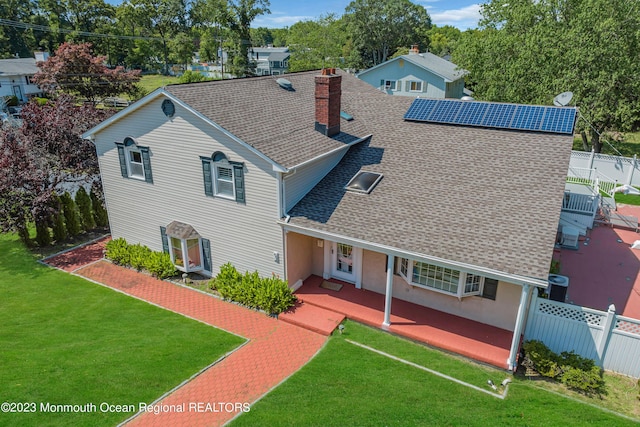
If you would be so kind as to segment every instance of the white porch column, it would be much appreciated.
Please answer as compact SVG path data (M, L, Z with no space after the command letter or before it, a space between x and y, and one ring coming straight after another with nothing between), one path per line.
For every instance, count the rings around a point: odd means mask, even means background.
M530 284L524 284L522 288L521 296L515 324L513 334L509 357L507 361L508 369L512 371L516 369L516 362L517 354L524 325L524 318L527 311L527 303L531 289Z
M390 318L392 298L393 273L394 265L394 261L395 257L391 255L387 255L387 267L385 301L384 319L382 324L383 328L388 328L390 325Z

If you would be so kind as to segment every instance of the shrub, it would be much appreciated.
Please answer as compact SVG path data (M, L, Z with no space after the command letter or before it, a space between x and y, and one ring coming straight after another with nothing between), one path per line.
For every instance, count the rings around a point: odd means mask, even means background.
M200 73L189 70L187 70L178 79L180 83L192 83L205 81L209 80L211 80L206 77Z
M79 234L81 230L79 214L75 203L68 192L65 192L60 198L62 204L67 232L68 237L74 237Z
M524 343L523 346L527 359L533 364L533 367L540 375L559 380L569 388L583 393L589 395L595 394L599 396L606 394L606 385L602 376L602 369L596 365L593 360L583 357L573 352L563 352L559 355L551 351L542 341L532 340Z
M32 100L37 103L37 105L41 106L46 105L49 101L49 99L47 98L37 97L33 97Z
M152 252L149 248L140 244L135 244L131 245L128 245L129 259L129 265L133 268L139 271L145 268L146 263L149 256Z
M106 258L112 261L114 264L119 265L128 266L130 259L129 246L124 238L120 238L109 241L106 245Z
M19 101L17 97L18 96L13 95L12 96L8 96L4 99L6 107L14 107L19 105Z
M535 369L540 375L552 378L556 378L561 373L560 364L560 359L558 355L550 350L545 344L537 340L532 340L524 343L523 348L527 357L533 364Z
M585 370L573 367L569 367L562 375L561 381L569 388L588 395L595 394L599 396L606 394L606 385L604 380L602 377L602 370L596 366L592 366L591 369Z
M144 268L155 277L160 279L164 279L172 276L176 274L176 269L172 262L169 254L162 252L151 252L148 256Z
M53 203L57 212L52 215L52 227L53 237L56 242L60 242L64 241L67 237L66 224L65 226L64 216L59 196L54 196Z
M36 236L35 240L40 247L45 247L51 245L51 236L50 231L48 225L45 220L41 220L36 223Z
M90 197L92 205L95 225L99 227L106 227L108 224L108 219L107 212L102 201L94 191L92 190L90 194Z
M84 188L80 187L76 194L75 200L79 213L80 220L82 229L88 231L95 227L95 222L93 216L91 199Z
M275 276L268 278L261 278L257 271L251 273L247 271L243 276L238 272L235 267L228 263L221 267L220 272L216 277L213 283L223 298L240 303L251 308L261 309L270 314L278 314L286 310L294 304L296 300L286 282Z

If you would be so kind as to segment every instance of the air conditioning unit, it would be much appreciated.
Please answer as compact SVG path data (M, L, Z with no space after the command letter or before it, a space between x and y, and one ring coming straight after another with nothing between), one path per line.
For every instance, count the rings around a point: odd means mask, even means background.
M562 232L561 245L566 248L574 249L578 249L579 230L573 227L569 226L562 226Z
M561 302L565 302L567 292L569 284L569 277L556 274L549 274L548 279L549 288L548 291L550 300Z

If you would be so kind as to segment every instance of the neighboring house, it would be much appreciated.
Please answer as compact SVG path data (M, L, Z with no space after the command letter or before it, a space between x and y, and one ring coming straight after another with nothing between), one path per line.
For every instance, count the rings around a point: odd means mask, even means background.
M464 76L468 74L468 71L461 69L455 64L429 52L419 53L417 46L412 46L409 54L400 56L358 73L357 77L382 91L392 95L435 98L455 98L459 99L466 95L464 91Z
M30 97L42 94L40 88L32 82L32 76L40 70L36 65L36 61L45 61L49 54L42 52L37 52L35 58L20 58L0 59L0 97L16 96L21 103L27 102Z
M286 73L288 70L288 63L290 56L289 49L285 47L253 47L249 52L250 60L254 61L256 65L256 75L280 75Z
M278 275L297 287L310 275L336 278L386 296L384 325L390 325L391 296L514 332L510 358L504 366L513 369L533 290L545 288L554 246L572 143L573 121L564 133L493 128L514 111L530 111L533 118L546 114L575 113L575 109L497 104L493 115L487 114L487 103L441 100L445 109L467 111L469 123L488 123L488 127L455 125L404 119L407 110L424 114L424 107L405 97L390 97L347 73L300 72L287 75L290 86L267 77L167 86L154 92L84 134L96 145L112 236L169 252L178 269L214 276L229 261L241 271L256 270L263 276ZM264 108L257 97L279 105L277 109Z

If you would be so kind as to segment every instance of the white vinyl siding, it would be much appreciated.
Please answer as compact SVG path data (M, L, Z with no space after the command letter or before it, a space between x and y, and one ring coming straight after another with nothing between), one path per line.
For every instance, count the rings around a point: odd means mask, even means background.
M211 241L212 274L216 274L223 263L232 262L241 272L258 270L261 275L269 277L274 273L284 278L283 262L274 262L274 252L283 253L282 231L278 223L278 181L272 166L259 156L189 112L176 103L176 114L169 120L160 108L163 98L159 97L96 134L96 144L111 229L113 238L123 237L131 243L140 243L160 252L163 248L159 227L165 227L172 221L184 222L195 228L203 239ZM207 197L203 189L202 155L208 157L218 151L224 153L231 162L244 162L244 189L246 193L246 203L237 203L218 197ZM127 136L132 136L140 145L149 147L153 169L153 186L136 179L122 179L116 147L112 141L122 141Z

